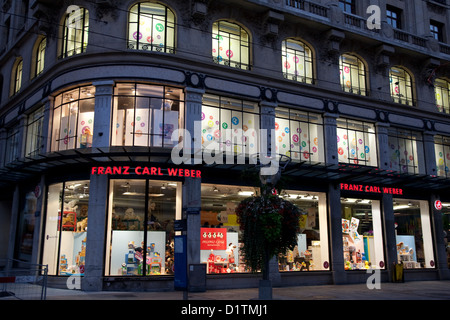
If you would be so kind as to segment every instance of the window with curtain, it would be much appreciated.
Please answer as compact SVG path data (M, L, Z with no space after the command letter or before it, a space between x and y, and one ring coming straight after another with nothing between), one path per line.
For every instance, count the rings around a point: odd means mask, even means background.
M250 44L249 35L242 27L237 24L221 20L213 23L212 34L212 51L213 61L218 64L225 65L241 69L250 70Z
M65 58L67 57L85 52L87 47L88 41L89 17L89 13L87 9L83 8L78 8L70 12L66 15L63 26L63 30L61 46L61 58Z
M340 80L343 91L361 95L367 95L366 86L366 76L364 62L363 64L362 60L353 55L344 54L340 56L339 66L340 68Z
M450 95L449 97L450 89L450 82L444 79L439 79L439 78L435 80L435 93L436 105L439 112L448 113L450 113Z
M137 50L152 51L171 53L175 53L175 14L167 7L157 3L144 2L134 5L129 11L128 34L128 48Z
M436 163L436 175L443 177L449 177L450 175L449 169L450 163L450 137L436 135L434 138L435 153Z
M291 39L287 39L282 42L282 64L283 76L287 79L313 84L313 77L313 62L312 51L304 42L297 40Z
M391 96L394 102L412 106L414 105L412 89L412 79L410 75L407 71L402 68L396 67L392 67L389 74L390 80Z

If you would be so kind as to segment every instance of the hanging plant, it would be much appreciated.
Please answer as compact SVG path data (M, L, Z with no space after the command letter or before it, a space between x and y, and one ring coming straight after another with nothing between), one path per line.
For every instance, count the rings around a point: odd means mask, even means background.
M243 200L236 209L236 213L238 221L243 237L243 246L241 250L246 264L253 273L259 270L265 271L266 265L271 258L281 253L285 253L287 249L293 250L297 242L297 235L300 231L299 220L301 213L295 205L290 202L268 192L264 192L261 196L250 197Z

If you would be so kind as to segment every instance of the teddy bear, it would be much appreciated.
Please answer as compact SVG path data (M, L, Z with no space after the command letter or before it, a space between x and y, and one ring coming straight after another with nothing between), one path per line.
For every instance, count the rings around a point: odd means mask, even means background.
M64 217L63 215L63 220L62 222L63 226L73 226L75 223L75 214L72 212L68 212Z

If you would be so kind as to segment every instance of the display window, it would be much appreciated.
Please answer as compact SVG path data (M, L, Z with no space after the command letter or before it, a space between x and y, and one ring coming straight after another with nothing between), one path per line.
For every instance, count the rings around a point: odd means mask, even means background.
M307 83L312 84L314 80L313 75L313 62L312 51L308 45L301 41L292 39L287 39L282 42L282 62L283 76L288 79Z
M15 126L7 129L6 147L6 151L4 155L3 154L4 158L5 164L15 161L20 157L20 149L19 151L20 142L19 137L20 137L19 133L19 129L17 125Z
M250 46L249 35L240 25L230 22L221 20L213 23L212 30L212 52L213 60L215 63L247 70L250 70Z
M442 203L442 212L441 210L442 216L443 228L444 240L444 244L446 252L447 258L448 267L450 268L450 203L446 202Z
M380 200L374 200L350 198L341 198L342 226L344 265L345 270L385 269L381 210L380 204Z
M173 275L174 271L174 219L181 219L181 184L177 182L146 180L119 180L115 179L110 181L109 211L108 222L106 267L105 274L111 276L140 276Z
M437 176L446 177L450 175L449 169L450 159L450 138L448 137L435 135L434 139L435 145L436 171Z
M129 13L128 34L128 49L146 50L170 53L174 53L175 49L175 17L173 12L167 7L159 3L143 2L132 6Z
M390 127L388 130L388 142L390 157L390 161L389 165L392 170L402 173L419 174L423 174L425 170L424 165L424 154L422 137L421 133L403 129Z
M208 274L219 274L240 273L249 271L244 263L239 249L242 245L240 238L241 234L239 225L235 211L240 202L246 198L257 194L258 189L250 187L223 185L202 184L201 189L201 214L200 257L201 263L208 264L206 269Z
M202 141L202 149L212 154L222 152L227 154L244 155L248 156L258 153L259 147L259 129L260 121L258 104L255 102L208 94L204 94L203 98L201 119Z
M43 264L48 265L48 275L84 275L88 216L89 194L89 189L90 183L88 179L84 181L73 181L49 185L48 189L44 238L43 259Z
M79 148L88 148L92 147L92 141L94 129L95 86L86 86L67 91L56 96L53 111L52 142L51 151L60 151Z
M178 142L178 138L172 141L172 135L174 131L180 128L183 120L184 102L184 94L182 89L172 87L132 83L118 83L114 90L114 95L112 135L111 145L116 146L121 146L172 147Z
M403 264L404 268L435 268L432 238L430 213L428 201L418 200L394 199L394 207L395 228L397 251L397 261Z
M356 164L370 166L377 166L377 147L375 129L374 124L342 118L337 118L337 134L338 156L339 162L343 163Z
M440 112L446 113L450 113L450 82L445 79L438 79L440 78L436 79L434 85L436 104L437 110Z
M276 109L275 128L276 149L278 154L289 156L293 162L324 162L324 154L323 123L321 115L292 109L280 107Z
M361 95L366 95L366 79L365 66L361 59L360 59L355 56L347 54L340 55L339 67L340 65L340 79L341 85L344 91Z
M285 254L278 257L279 271L304 271L329 270L329 252L327 226L327 213L326 194L322 193L295 191L289 190L283 192L280 196L297 206L301 213L300 220L300 232L297 237L297 244L293 250L288 250Z

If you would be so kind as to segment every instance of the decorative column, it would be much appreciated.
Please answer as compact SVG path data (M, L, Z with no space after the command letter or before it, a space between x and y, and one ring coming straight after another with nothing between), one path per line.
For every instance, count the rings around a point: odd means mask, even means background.
M201 222L200 218L201 198L201 179L198 178L186 177L183 182L183 192L182 196L183 216L187 223L187 266L200 263L200 230ZM187 87L185 90L186 97L185 114L185 128L190 134L191 142L185 141L185 143L189 143L193 152L197 151L201 146L201 132L195 132L200 129L202 106L202 102L204 90L195 88ZM193 156L190 163L194 164Z
M331 181L328 186L328 211L329 215L330 247L330 255L331 260L330 264L330 268L332 272L334 284L342 284L346 282L346 274L344 268L343 243L342 234L342 218L340 192L340 184ZM339 162L337 150L337 114L330 113L326 113L323 118L324 119L325 151L325 160L327 164L333 164L337 166Z
M109 183L107 175L90 175L90 187L88 211L88 220L86 248L86 255L85 274L82 280L82 290L89 291L102 291L104 268L104 254L106 246L107 206L108 202L108 187ZM96 88L95 99L94 132L92 148L108 147L110 143L111 130L112 98L114 82L112 80L93 83Z

